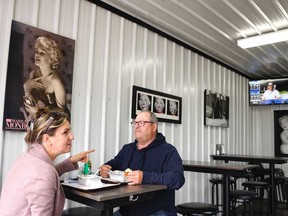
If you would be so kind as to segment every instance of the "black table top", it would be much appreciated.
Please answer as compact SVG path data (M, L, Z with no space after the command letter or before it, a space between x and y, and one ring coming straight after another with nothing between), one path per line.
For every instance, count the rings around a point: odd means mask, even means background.
M234 174L245 173L249 171L251 169L259 167L258 165L241 164L237 163L233 163L215 162L195 161L187 160L183 160L182 162L184 170L187 171L200 172L205 173L224 174L228 174L232 175Z
M279 164L283 164L288 162L288 157L281 157L267 156L249 155L231 154L225 154L221 155L211 155L209 156L215 160L234 161L238 161L256 163L262 163Z

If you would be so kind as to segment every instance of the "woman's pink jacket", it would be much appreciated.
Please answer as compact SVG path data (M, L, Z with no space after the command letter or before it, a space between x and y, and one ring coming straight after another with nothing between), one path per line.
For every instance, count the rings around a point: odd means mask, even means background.
M54 165L52 160L49 156L44 147L40 144L33 144L30 148L19 157L9 172L2 187L0 202L0 216L61 216L64 207L65 197L62 187L59 180L59 176L68 171L78 169L78 165L71 162L69 158L58 164Z

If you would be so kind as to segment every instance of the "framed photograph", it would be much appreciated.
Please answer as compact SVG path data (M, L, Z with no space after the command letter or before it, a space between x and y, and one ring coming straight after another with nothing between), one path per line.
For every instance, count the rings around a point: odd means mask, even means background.
M274 113L274 137L275 143L274 148L275 156L286 157L288 156L288 110L275 110Z
M132 109L131 118L135 118L138 113L145 110L153 112L157 117L160 122L167 122L181 124L181 116L182 102L182 98L177 96L171 95L164 93L144 88L136 86L133 86L132 95Z
M46 107L53 108L58 107L62 109L69 115L71 108L73 69L74 61L75 40L24 24L16 21L12 21L7 72L3 126L3 130L18 130L25 131L27 127L27 123L31 120L34 113L40 108Z
M204 125L208 126L229 127L229 97L216 92L213 92L210 90L205 89L204 94Z

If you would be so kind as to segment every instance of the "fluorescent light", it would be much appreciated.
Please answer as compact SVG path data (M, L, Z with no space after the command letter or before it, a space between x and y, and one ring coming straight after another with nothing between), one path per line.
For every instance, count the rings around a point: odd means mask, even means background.
M282 30L259 35L246 38L237 40L237 45L244 49L247 48L265 45L284 41L288 40L288 29L284 29L286 30Z

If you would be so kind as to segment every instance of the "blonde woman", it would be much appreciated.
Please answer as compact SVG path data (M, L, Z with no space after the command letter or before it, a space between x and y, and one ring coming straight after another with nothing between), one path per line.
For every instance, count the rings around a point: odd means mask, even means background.
M70 157L55 166L52 161L59 155L71 152L73 136L70 126L69 119L66 113L59 111L55 111L45 108L36 112L33 120L30 124L28 130L25 140L28 145L27 151L21 154L12 167L7 176L3 185L0 202L1 216L19 215L24 216L61 216L64 207L65 197L62 187L59 180L59 176L66 172L78 169L77 161L87 162L89 153L93 152L94 150L85 151Z
M38 37L35 43L35 51L34 60L37 67L35 70L31 71L29 79L25 82L23 86L25 95L24 96L24 103L25 109L31 117L37 111L39 107L58 107L64 110L69 113L66 107L66 93L64 83L60 74L58 70L60 63L63 59L62 54L56 42L48 37ZM30 118L25 120L30 121Z

